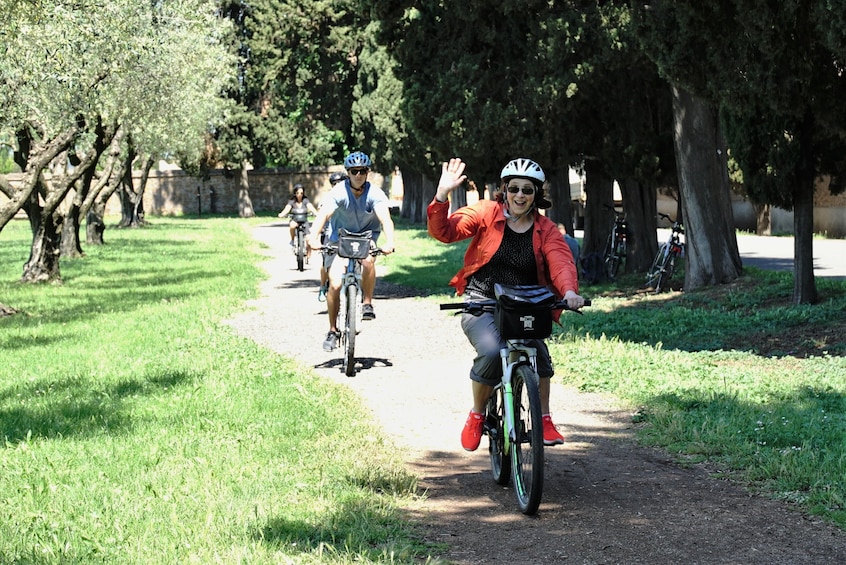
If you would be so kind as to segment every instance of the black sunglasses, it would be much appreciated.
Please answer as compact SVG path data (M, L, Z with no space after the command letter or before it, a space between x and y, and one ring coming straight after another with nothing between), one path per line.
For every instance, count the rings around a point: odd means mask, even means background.
M361 175L369 173L367 168L363 168L361 169L350 169L349 172L352 175Z
M533 195L535 192L535 187L527 187L507 186L506 189L510 194L516 194L521 191L523 195Z

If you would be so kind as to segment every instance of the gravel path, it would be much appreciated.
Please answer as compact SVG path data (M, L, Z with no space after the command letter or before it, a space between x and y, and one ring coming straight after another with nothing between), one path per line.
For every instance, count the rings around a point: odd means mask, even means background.
M461 450L458 436L470 405L469 365L472 353L455 318L442 314L435 304L379 280L374 304L377 320L365 322L355 350L363 365L354 379L342 375L340 352L324 353L321 344L328 329L324 305L315 299L318 282L317 255L305 272L298 272L287 244L287 231L282 225L270 224L255 228L255 238L266 245L268 280L262 284L261 297L228 323L238 332L276 351L296 357L306 368L357 392L398 447L428 493L425 503L408 511L428 540L449 545L443 559L456 564L501 563L672 563L811 564L846 562L846 533L781 503L756 496L726 481L713 479L702 466L681 467L661 452L636 446L631 435L629 414L608 398L581 393L553 382L552 410L569 443L547 450L544 499L537 516L528 518L517 512L512 491L494 484L489 475L486 443L475 453Z

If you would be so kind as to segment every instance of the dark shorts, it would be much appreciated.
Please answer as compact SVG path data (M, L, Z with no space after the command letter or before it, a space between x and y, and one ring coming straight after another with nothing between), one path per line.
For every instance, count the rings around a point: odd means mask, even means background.
M501 337L494 323L494 317L492 313L484 313L478 316L464 313L461 319L461 326L470 343L475 349L477 354L470 372L470 379L493 387L501 381L502 373L502 367L500 355L500 349L506 346L506 342ZM537 349L537 370L540 378L552 378L554 371L548 348L543 340L529 340L528 345Z

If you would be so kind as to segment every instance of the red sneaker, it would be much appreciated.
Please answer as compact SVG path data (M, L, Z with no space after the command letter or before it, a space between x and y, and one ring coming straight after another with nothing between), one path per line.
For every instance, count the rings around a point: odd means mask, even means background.
M544 444L548 446L563 444L565 441L564 437L558 432L556 427L552 420L551 415L547 414L542 417L542 421Z
M461 435L461 443L463 448L468 451L474 451L479 447L483 430L484 418L484 414L478 413L471 410L467 419Z

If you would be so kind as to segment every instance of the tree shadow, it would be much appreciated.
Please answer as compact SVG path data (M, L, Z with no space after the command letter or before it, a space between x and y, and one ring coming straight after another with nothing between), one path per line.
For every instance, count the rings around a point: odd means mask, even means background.
M123 381L104 387L88 379L69 377L62 379L44 379L18 387L8 388L0 394L2 400L18 399L15 407L0 409L0 426L7 446L37 438L50 439L72 437L87 437L104 433L119 435L130 431L135 424L131 416L131 406L127 406L126 400L141 395L151 396L195 379L198 375L182 371L174 372L161 371L136 379Z

